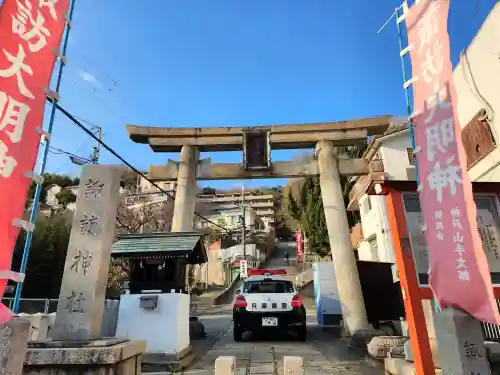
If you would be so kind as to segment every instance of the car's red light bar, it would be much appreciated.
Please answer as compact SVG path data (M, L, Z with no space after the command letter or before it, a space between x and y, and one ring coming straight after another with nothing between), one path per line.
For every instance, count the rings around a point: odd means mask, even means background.
M252 270L248 270L248 276L262 276L281 275L286 275L287 273L285 269L250 269Z

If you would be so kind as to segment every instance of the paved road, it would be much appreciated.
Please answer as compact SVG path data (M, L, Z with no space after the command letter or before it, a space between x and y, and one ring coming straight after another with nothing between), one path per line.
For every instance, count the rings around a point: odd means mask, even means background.
M246 341L237 343L233 341L232 327L232 305L213 306L199 317L205 326L207 338L199 341L193 342L193 346L198 355L198 359L184 374L189 375L213 375L215 359L220 356L237 356L237 375L283 375L283 359L284 355L295 356L303 356L306 369L306 375L312 374L345 375L383 375L384 371L380 364L366 358L363 352L352 348L345 342L331 332L324 332L318 327L315 315L314 301L311 297L303 296L308 315L308 342L298 342L292 337L246 337ZM292 256L293 243L281 244L268 264L267 268L280 268L285 266L283 256L284 252L287 248Z

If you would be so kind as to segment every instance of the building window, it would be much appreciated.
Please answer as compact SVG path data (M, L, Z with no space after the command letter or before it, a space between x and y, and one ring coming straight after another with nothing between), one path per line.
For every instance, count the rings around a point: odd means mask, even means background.
M471 121L462 129L462 140L467 158L467 167L470 168L487 155L495 148L495 141L492 134L489 122L486 115L486 111L483 109L477 113Z
M410 165L415 165L415 157L412 148L407 148L407 154L408 160Z

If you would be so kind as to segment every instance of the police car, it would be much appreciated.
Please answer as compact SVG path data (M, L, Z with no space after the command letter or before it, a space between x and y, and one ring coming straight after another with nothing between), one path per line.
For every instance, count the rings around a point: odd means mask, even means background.
M301 296L296 291L292 282L282 276L287 274L285 270L267 270L257 269L248 271L248 276L243 285L237 292L233 306L234 336L234 341L241 341L244 332L249 331L267 330L294 331L302 342L307 340L306 313Z

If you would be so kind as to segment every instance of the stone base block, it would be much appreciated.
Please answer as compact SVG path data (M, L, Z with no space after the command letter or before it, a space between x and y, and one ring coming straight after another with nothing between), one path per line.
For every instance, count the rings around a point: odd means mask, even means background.
M40 313L34 314L22 314L22 313L18 316L29 321L31 325L29 341L41 341L46 340L48 336L48 332L50 324L50 319L49 315Z
M215 372L214 370L215 375L234 375L236 372L236 357L234 356L219 356L215 361Z
M298 356L284 356L284 375L304 375L304 367L303 358Z
M142 372L162 372L166 371L171 372L178 372L187 368L196 358L191 346L189 346L180 352L175 354L157 353L144 353L142 361Z
M141 368L142 356L146 348L145 341L131 341L112 338L73 342L65 341L56 341L34 342L29 343L24 365L23 374L28 375L67 375L72 374L87 375L141 375Z
M21 318L15 317L10 319L7 323L0 325L0 374L18 375L22 374L23 362L26 353L28 340L30 332L30 321Z
M368 354L374 358L381 359L386 358L391 351L392 348L396 345L403 345L409 339L405 337L395 336L377 336L372 339L367 345Z
M445 308L440 311L435 313L435 322L436 336L439 348L440 367L444 369L447 374L489 374L490 370L480 322L465 312L450 308Z
M399 358L384 358L385 372L386 374L395 375L412 375L416 374L415 366L414 363L406 361L405 359ZM436 375L442 375L442 370L436 367L435 371Z

